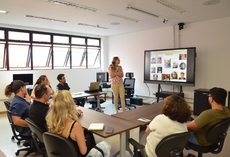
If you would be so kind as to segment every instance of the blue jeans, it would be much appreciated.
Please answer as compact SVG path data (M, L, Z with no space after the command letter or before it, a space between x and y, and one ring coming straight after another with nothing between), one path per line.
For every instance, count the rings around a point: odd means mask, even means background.
M189 139L189 142L199 146L203 146L196 140L194 133L194 131L189 131L189 132L191 135Z
M19 133L23 136L33 136L31 134L32 132L29 127L25 127L21 133Z

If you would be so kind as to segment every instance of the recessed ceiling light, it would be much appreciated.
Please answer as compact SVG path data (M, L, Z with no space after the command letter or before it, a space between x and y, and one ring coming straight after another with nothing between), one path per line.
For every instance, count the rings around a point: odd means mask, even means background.
M0 10L0 14L1 13L7 14L9 12L2 10Z
M121 24L117 22L113 22L113 23L110 24L112 25L119 25Z
M210 0L205 2L204 1L203 5L208 6L217 4L221 1L217 0Z
M155 1L169 8L174 10L175 11L176 11L180 13L185 13L189 12L184 9L169 2L165 0L157 0Z
M125 19L126 20L132 21L138 23L142 22L141 21L136 19L130 18L125 16L112 13L108 15L111 16L112 16Z
M82 23L78 23L78 25L85 26L93 27L98 28L104 29L108 29L110 28L100 26L98 25L94 25Z
M26 17L33 18L41 19L46 20L58 22L66 23L69 21L55 19L52 18L42 17L30 15L26 15Z
M90 7L77 4L64 1L58 0L46 0L47 2L51 2L52 3L66 6L75 8L83 10L95 12L99 11L99 9L94 8Z

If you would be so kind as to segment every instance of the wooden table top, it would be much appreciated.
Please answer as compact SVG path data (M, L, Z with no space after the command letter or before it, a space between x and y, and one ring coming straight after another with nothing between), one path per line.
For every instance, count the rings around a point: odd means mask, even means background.
M111 115L111 116L126 120L139 124L139 126L144 126L149 124L157 115L161 114L161 110L163 106L163 102L159 102L161 103L157 103L149 105L148 105L134 109L119 113ZM139 118L143 118L141 117L151 120L150 122L143 122L138 120Z
M106 138L122 133L138 127L139 127L139 124L129 121L107 115L103 113L97 112L96 111L81 107L77 107L77 109L81 109L83 113L83 115L78 118L79 120L79 121L83 127L83 128L88 129L89 125L92 123L104 123L104 129L101 131L91 131L95 134L104 138ZM107 127L113 127L114 129L112 134L105 133L105 131Z

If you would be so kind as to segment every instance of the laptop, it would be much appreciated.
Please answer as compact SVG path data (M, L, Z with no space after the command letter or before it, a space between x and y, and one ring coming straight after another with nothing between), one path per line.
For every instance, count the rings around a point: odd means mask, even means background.
M100 82L91 82L90 85L89 90L84 91L87 93L88 91L88 93L97 92L99 91L99 88Z

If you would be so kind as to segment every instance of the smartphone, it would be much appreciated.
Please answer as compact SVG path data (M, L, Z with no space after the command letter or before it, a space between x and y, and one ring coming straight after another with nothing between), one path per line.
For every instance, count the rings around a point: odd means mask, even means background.
M105 133L113 133L113 127L107 127Z

